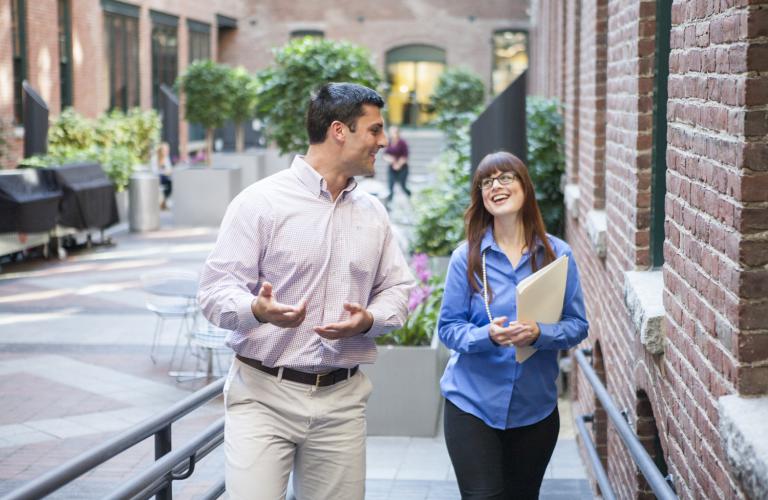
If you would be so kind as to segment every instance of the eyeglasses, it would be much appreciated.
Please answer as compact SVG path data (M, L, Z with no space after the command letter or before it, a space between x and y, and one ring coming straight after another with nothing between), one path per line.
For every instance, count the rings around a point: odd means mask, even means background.
M486 177L480 182L480 186L481 190L490 190L492 187L495 180L498 180L499 184L503 186L508 185L517 180L519 180L519 178L516 174L512 173L503 173L495 177Z

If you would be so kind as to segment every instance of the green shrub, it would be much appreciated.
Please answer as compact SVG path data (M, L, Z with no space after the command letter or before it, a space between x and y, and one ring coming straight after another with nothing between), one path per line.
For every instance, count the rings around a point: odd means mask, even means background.
M71 148L75 150L86 150L94 146L96 139L96 127L92 120L86 118L79 114L71 108L67 108L51 123L48 133L48 147L49 151L59 148Z
M559 103L555 100L528 96L526 105L528 160L527 164L536 190L536 197L548 231L552 234L562 236L564 228L564 209L563 194L560 187L561 179L565 169L565 162L563 150L564 139L563 134L563 120L560 110Z
M435 125L445 133L450 147L460 141L460 137L483 108L485 88L483 81L477 74L468 69L452 67L441 74L431 99L431 106L436 114Z
M329 82L348 82L361 84L375 89L381 83L381 77L371 61L368 50L350 43L307 37L294 40L275 52L275 64L259 72L256 77L259 85L257 114L266 124L266 139L275 142L282 153L306 151L308 145L305 122L308 101L312 91Z

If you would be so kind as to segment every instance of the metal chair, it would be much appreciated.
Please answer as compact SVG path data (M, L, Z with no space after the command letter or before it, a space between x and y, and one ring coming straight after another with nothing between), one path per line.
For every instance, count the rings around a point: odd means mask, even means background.
M188 334L188 341L176 370L171 370L168 375L175 376L178 382L202 378L209 379L222 376L227 372L232 352L226 344L229 331L214 325L205 318L199 309L194 314L193 324ZM189 352L195 359L195 367L193 371L181 371ZM222 363L220 357L223 352L227 358L227 363Z
M176 319L180 320L171 360L171 366L176 355L178 345L182 338L182 334L189 331L189 321L197 310L195 297L198 279L196 273L183 270L164 270L145 273L140 277L143 289L147 293L145 303L148 310L156 314L157 319L154 331L150 355L152 362L156 363L155 355L158 341L164 329L165 321L169 319Z

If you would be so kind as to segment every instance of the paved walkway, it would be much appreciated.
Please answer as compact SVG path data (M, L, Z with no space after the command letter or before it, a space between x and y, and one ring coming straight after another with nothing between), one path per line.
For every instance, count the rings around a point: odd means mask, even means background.
M113 235L118 245L74 252L64 261L35 259L27 262L4 264L0 276L0 472L0 496L168 406L204 385L202 381L179 383L167 374L177 323L169 322L160 341L157 364L152 364L148 353L156 317L146 309L139 276L144 272L172 267L198 271L215 238L215 229L172 227L169 213L164 213L161 231L138 235L124 230ZM459 499L452 470L441 438L371 437L368 441L367 499ZM546 475L542 499L591 498L583 467L577 454L567 401L561 403L563 427L555 454ZM100 498L153 461L153 444L149 439L54 494L50 498ZM191 480L175 484L175 498L195 498L222 474L222 453L219 448L200 464ZM221 415L222 404L219 398L175 425L173 441L181 444Z

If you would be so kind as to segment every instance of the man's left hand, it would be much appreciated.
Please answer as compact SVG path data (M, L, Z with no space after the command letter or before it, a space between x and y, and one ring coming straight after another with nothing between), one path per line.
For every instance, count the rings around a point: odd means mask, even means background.
M350 337L362 333L367 332L373 325L373 315L357 303L344 303L344 309L350 313L349 319L339 322L315 327L314 331L323 338L333 340Z
M532 345L539 338L541 331L537 323L532 321L514 321L509 323L508 328L510 328L507 337L511 342L511 344L517 347L523 347Z

